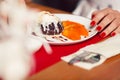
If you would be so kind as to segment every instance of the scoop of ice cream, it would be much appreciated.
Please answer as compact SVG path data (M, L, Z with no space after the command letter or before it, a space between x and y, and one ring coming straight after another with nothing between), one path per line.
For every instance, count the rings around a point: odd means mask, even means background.
M62 32L63 28L61 23L62 23L60 19L56 16L55 15L45 11L41 12L40 12L38 16L37 25L38 28L39 26L38 30L39 28L43 34L47 35L51 35L60 34Z

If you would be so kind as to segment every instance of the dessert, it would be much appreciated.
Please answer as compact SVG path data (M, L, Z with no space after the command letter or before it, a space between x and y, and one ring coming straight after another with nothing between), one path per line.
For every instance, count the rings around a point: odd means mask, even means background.
M86 28L85 28L83 24L82 26L82 24L71 21L63 21L62 24L64 28L63 33L62 31L62 35L72 40L78 40L82 37L80 36L86 36L84 37L88 36L88 32Z
M54 15L48 12L44 11L42 12L40 12L38 16L38 20L37 24L39 25L37 25L41 31L44 35L53 35L60 34L61 33L63 29L60 19Z

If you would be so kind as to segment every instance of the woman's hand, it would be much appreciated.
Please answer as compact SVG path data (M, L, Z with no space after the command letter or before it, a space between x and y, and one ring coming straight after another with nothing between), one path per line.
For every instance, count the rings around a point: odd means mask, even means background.
M93 27L97 24L96 30L99 32L101 32L100 35L101 37L105 37L109 35L111 36L115 36L116 34L120 33L120 12L112 9L111 8L107 8L105 9L93 12L92 17L92 22L89 24Z

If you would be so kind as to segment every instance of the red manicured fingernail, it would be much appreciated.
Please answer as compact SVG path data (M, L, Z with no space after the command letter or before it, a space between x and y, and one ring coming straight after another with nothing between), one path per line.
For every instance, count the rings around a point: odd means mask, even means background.
M92 15L91 19L92 17L92 20L95 16L96 15Z
M96 22L94 21L93 20L90 24L92 27L95 26Z
M116 34L117 33L113 32L112 31L111 36L115 36Z
M102 27L100 26L99 25L96 29L97 31L101 31Z
M99 35L103 38L107 35L105 34L107 33L103 32Z

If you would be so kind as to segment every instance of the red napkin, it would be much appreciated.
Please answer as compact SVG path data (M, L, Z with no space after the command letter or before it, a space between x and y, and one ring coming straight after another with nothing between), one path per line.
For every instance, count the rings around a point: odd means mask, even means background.
M83 47L87 46L88 45L96 43L102 40L104 38L102 38L98 35L97 35L92 38L86 41L80 43L69 45L51 45L53 52L52 54L47 54L43 47L34 54L36 64L36 68L35 73L38 72L39 72L44 69L56 63L61 60L60 57L65 56L71 54L76 51Z

